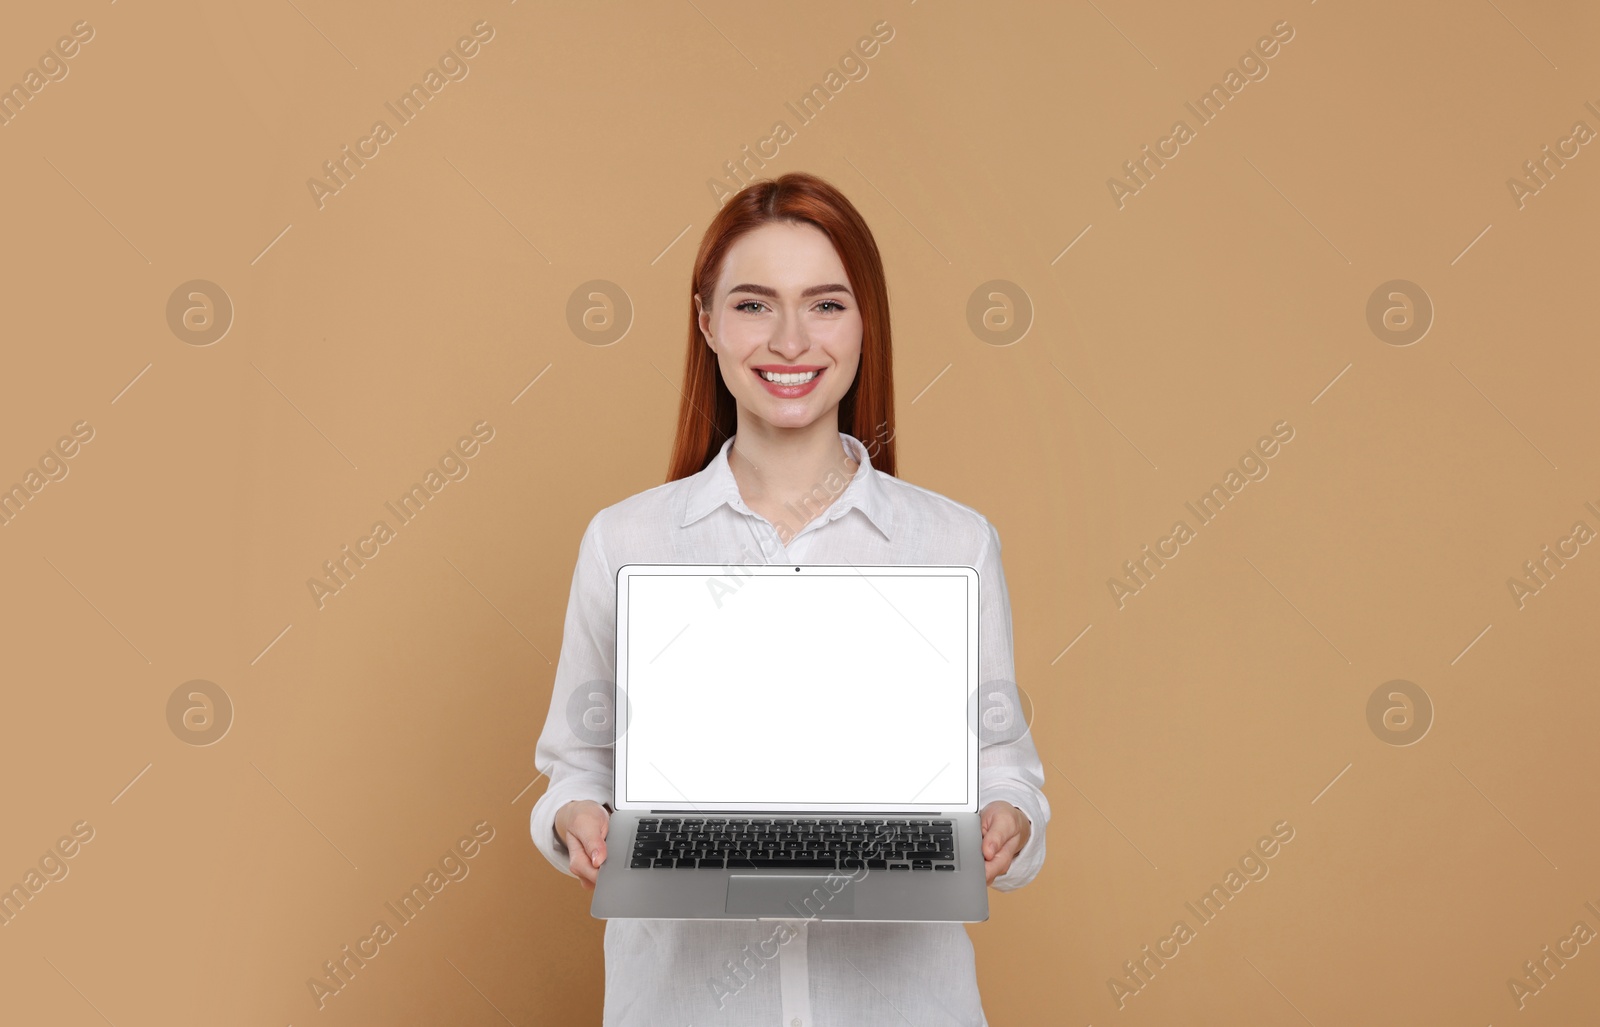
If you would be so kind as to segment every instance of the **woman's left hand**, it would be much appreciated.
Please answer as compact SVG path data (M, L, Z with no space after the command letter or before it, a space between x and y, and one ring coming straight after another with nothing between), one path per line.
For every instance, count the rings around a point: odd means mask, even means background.
M1031 822L1021 810L1008 802L997 800L987 805L981 812L982 849L985 860L986 883L992 884L996 878L1008 870L1014 857L1027 842L1031 834Z

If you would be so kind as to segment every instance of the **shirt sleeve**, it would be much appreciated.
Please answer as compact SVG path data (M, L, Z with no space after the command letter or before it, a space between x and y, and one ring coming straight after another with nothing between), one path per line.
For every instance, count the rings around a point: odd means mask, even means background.
M616 625L615 580L602 546L601 512L591 520L581 540L566 613L563 635L546 721L535 748L535 767L549 778L548 788L535 802L530 816L533 843L558 870L570 876L568 845L554 834L553 823L557 811L569 801L585 799L608 805L614 794L614 755L612 747Z
M998 530L986 522L987 535L978 560L980 621L980 710L979 809L998 799L1014 804L1032 822L1029 840L1016 855L1007 871L995 879L991 886L1003 892L1020 888L1035 879L1044 862L1050 806L1043 792L1044 772L1027 720L1031 719L1032 708L1022 706L1015 678L1012 623L1008 592L1001 562Z

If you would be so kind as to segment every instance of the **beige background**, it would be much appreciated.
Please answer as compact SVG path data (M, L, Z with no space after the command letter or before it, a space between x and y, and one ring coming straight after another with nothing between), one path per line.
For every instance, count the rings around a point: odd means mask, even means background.
M765 171L812 170L844 189L874 228L891 279L903 477L980 509L1000 527L1015 617L1016 655L1054 810L1044 873L970 929L991 1023L1573 1024L1600 1005L1600 946L1584 946L1519 1013L1507 981L1582 920L1600 932L1594 675L1600 552L1588 545L1519 609L1506 580L1582 521L1600 531L1592 306L1598 157L1588 144L1520 207L1506 182L1581 121L1600 131L1596 10L1580 2L1135 4L804 4L347 3L259 0L242 4L41 3L7 11L0 84L20 80L81 19L95 35L0 133L5 220L0 486L19 481L80 420L95 435L1 532L5 799L0 884L16 883L79 820L95 835L0 933L0 990L10 1023L550 1024L599 1020L603 925L528 839L534 742L546 711L577 540L595 510L662 481L678 397L690 262L716 204L708 181L783 119L794 133ZM1106 585L1279 420L1296 432L1269 467L1120 610ZM307 584L478 421L496 431L469 467L319 610ZM481 19L494 39L321 210L305 185ZM479 821L495 832L468 866L319 1012L306 986ZM1422 341L1397 347L1368 325L1368 296L1394 278L1425 290L1436 313ZM1428 734L1402 748L1368 725L1367 698L1394 678L1416 683L1435 707ZM993 346L967 324L968 296L998 278L1029 296L1034 320L1020 343ZM167 324L168 297L195 278L224 290L236 309L228 335L206 347ZM1280 820L1296 835L1211 925L1186 908ZM216 683L235 706L227 734L203 748L167 722L168 697L194 678ZM597 347L568 325L568 297L595 278L616 284L634 307L624 339ZM1282 20L1295 34L1210 125L1184 110ZM894 35L809 125L786 110L881 20ZM1197 135L1119 209L1105 182L1182 117ZM1198 933L1120 1012L1107 983L1182 918Z

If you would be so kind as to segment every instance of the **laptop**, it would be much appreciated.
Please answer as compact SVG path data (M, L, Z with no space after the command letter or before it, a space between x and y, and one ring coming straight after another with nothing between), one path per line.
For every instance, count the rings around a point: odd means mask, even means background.
M741 565L629 565L617 571L617 648L613 739L615 778L606 860L599 871L590 913L597 918L979 922L989 917L978 803L978 572L970 566Z

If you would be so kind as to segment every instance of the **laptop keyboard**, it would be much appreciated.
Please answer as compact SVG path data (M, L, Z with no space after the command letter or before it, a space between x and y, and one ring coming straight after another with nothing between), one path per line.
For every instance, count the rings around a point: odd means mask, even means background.
M629 868L720 869L853 869L865 865L867 869L955 871L953 821L946 819L926 819L656 817L639 819Z

